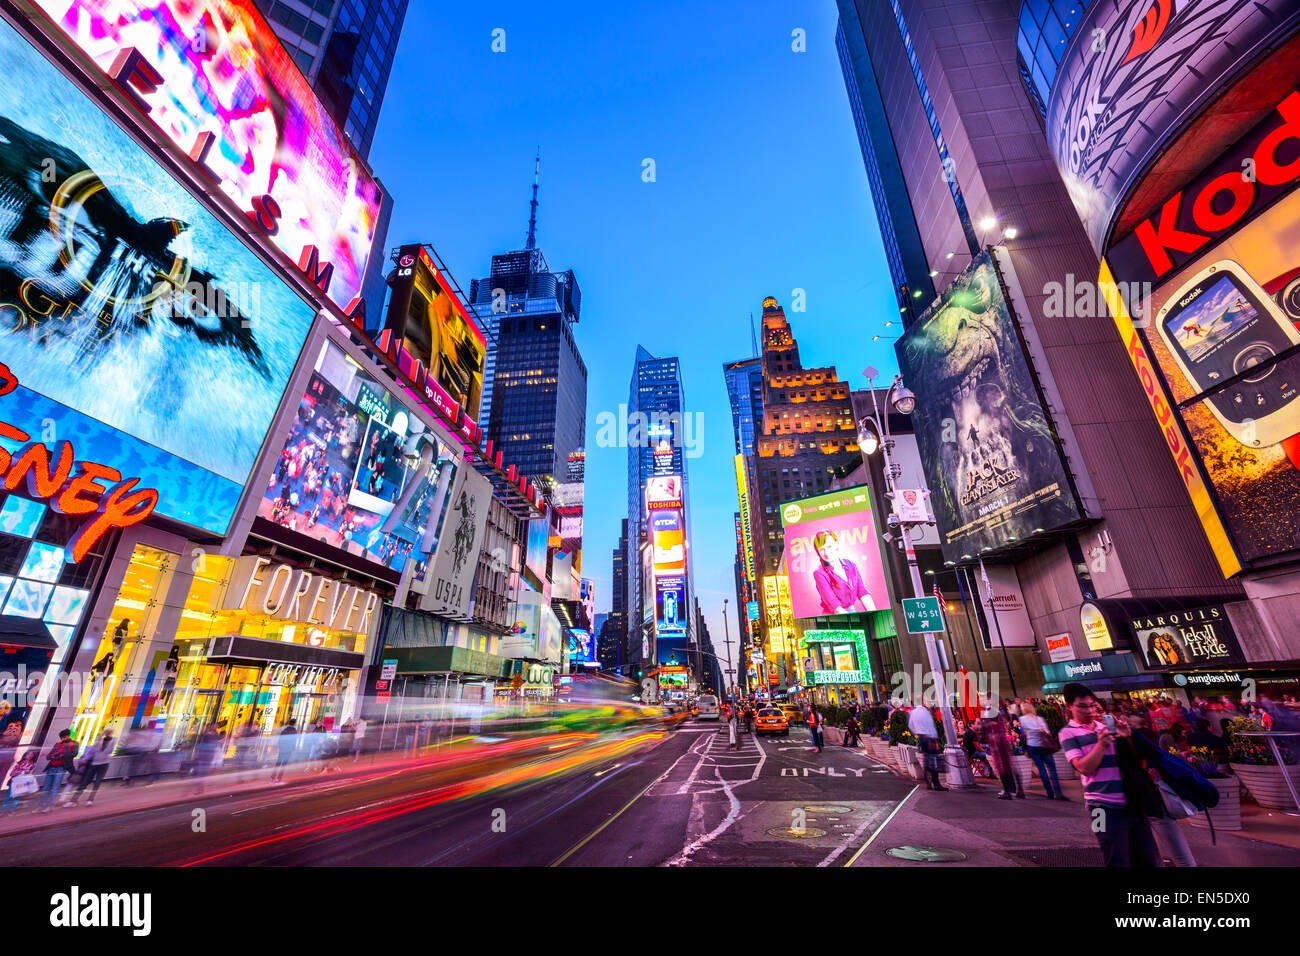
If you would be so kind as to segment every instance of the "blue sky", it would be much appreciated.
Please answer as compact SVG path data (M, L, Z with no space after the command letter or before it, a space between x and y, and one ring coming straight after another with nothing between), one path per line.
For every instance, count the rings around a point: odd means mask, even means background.
M896 308L834 43L837 14L832 0L795 4L765 0L744 4L673 0L651 4L577 2L441 4L412 0L371 153L371 164L397 200L387 245L419 240L433 245L463 288L489 270L491 255L524 246L535 146L543 155L537 240L553 269L574 269L584 297L577 338L589 371L583 575L596 581L598 611L610 608L611 556L625 512L626 449L596 447L596 416L626 402L635 347L681 358L687 406L703 415L702 456L689 461L696 589L714 641L723 641L722 599L734 602L734 443L721 363L751 355L749 318L771 294L786 307L805 365L835 365L856 389L864 386L863 367L895 368L890 341L870 342ZM806 312L790 312L794 289L805 291ZM504 29L505 53L491 51L495 29ZM795 29L805 30L806 52L792 51ZM655 182L641 178L646 158L655 160Z

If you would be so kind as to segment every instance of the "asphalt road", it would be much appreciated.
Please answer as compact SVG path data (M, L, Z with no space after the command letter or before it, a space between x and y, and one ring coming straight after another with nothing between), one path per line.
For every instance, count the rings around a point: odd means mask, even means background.
M294 779L286 785L228 795L216 785L186 801L98 818L57 817L58 825L0 838L0 857L10 866L480 866L845 865L914 787L860 754L832 746L816 754L803 728L793 728L791 736L756 739L741 733L739 749L730 751L724 725L693 720L664 735L606 736L573 742L503 743L466 761L435 757L416 766Z

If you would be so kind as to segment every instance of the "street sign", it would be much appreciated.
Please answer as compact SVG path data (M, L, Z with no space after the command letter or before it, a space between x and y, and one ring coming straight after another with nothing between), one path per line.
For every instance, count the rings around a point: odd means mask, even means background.
M932 596L918 598L904 598L903 603L907 632L913 634L917 634L941 631L944 629L942 608L939 599Z
M380 677L381 680L388 681L395 679L398 661L395 659L387 659L382 662Z

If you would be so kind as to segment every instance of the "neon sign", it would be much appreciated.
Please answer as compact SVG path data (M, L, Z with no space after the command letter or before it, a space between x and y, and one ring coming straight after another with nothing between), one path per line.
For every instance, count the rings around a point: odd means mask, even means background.
M71 563L81 561L110 528L125 528L141 522L152 513L159 499L159 493L153 489L134 490L139 478L124 479L115 468L89 461L75 462L71 442L61 441L52 449L43 443L30 441L30 434L0 420L0 438L24 443L12 454L0 447L0 472L5 490L12 491L25 482L26 492L33 498L47 502L56 513L87 518L66 547L66 560ZM6 365L0 363L0 397L18 388L18 381Z

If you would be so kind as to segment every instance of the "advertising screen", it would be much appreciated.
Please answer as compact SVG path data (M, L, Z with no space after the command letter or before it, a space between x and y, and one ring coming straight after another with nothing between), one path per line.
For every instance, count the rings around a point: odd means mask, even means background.
M1197 256L1141 240L1145 226L1118 241L1108 254L1100 284L1156 281L1147 323L1136 325L1116 296L1110 296L1112 313L1225 576L1265 560L1300 549L1300 526L1291 518L1300 512L1300 238L1295 227L1300 217L1300 93L1294 91L1254 132L1190 182L1181 192L1184 207L1200 204L1203 194L1214 198L1230 169L1239 173L1243 159L1264 156L1258 145L1272 143L1265 152L1291 170L1290 191L1265 190L1235 176L1242 202L1235 204L1239 224L1223 233L1198 235ZM1179 216L1174 223L1182 229L1195 229L1194 219ZM1273 184L1279 180L1267 166L1261 166Z
M332 301L345 309L360 292L381 204L380 188L251 0L36 0L55 25L105 72L125 70L119 84L136 98L143 114L187 156L194 157L219 187L293 263L316 256L315 274Z
M592 635L587 629L568 629L567 653L571 663L581 665L596 663L596 650L595 641Z
M764 611L767 628L765 650L770 655L785 654L794 641L795 633L794 614L792 610L790 585L786 575L769 575L762 578Z
M424 561L425 532L436 495L440 463L450 460L450 452L430 436L423 440L429 444L432 461L424 475L403 456L403 445L420 426L382 385L370 377L338 347L326 342L317 357L310 383L298 406L298 412L280 449L279 460L259 505L258 514L282 526L400 571L414 551L417 561Z
M430 379L435 382L474 420L478 419L486 351L486 337L447 284L441 273L420 245L404 245L399 250L386 326L400 340L405 351L423 365Z
M662 635L686 632L685 579L681 576L657 576L655 580L656 602L656 633Z
M685 537L681 512L677 510L660 510L651 514L650 526L652 544L652 560L654 573L657 577L663 575L684 574L686 559L685 550Z
M0 124L0 358L22 385L6 407L6 420L34 436L49 434L75 441L78 452L160 491L156 513L213 533L225 533L314 318L314 311L7 23L0 27Z
M671 508L680 508L682 503L681 475L654 475L647 480L646 493L647 509L652 510Z
M1244 660L1224 605L1215 605L1193 608L1174 608L1168 611L1134 615L1129 622L1138 649L1148 670L1170 670L1216 666L1232 666L1241 664Z
M990 255L985 251L908 330L896 345L902 376L918 397L912 419L946 561L958 561L1030 536L1038 529L1049 530L1083 517L1083 511L1071 487L1056 436L1044 410Z
M746 580L753 582L756 577L753 542L751 528L750 505L745 455L736 454L734 464L738 490L738 502L740 510L740 523Z
M793 616L799 618L887 609L890 604L868 488L863 486L787 503L780 507L784 529L785 553Z

